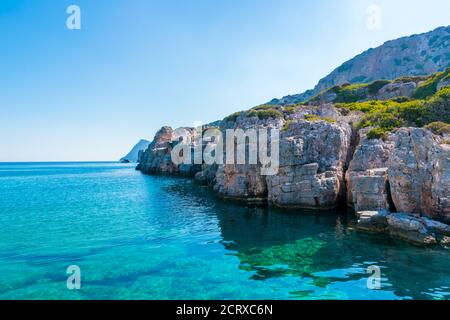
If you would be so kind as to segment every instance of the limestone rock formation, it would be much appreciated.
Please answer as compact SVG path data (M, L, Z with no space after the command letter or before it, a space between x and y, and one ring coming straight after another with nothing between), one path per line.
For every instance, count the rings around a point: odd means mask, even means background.
M173 162L171 158L171 152L173 147L174 131L170 126L164 126L157 132L154 139L145 152L144 152L139 160L139 166L136 168L144 173L166 173L173 174L179 172L179 168Z
M450 109L449 68L444 72L423 76L405 77L394 80L379 80L364 84L335 86L317 95L306 103L294 105L261 105L245 111L235 113L223 119L198 128L182 128L175 130L169 127L161 128L145 152L140 152L138 169L145 173L167 173L193 177L197 182L210 186L221 197L297 210L302 208L329 209L345 203L358 214L357 230L381 232L413 243L427 245L438 243L450 245L450 128L448 114ZM223 160L210 165L202 159L193 163L175 164L171 158L173 149L183 145L183 151L196 158L197 152L220 146L220 141L202 136L206 129L215 129L228 142L228 131L257 132L265 128L269 133L280 131L280 136L269 142L278 142L279 168L274 174L264 176L262 162L249 163L247 155L244 165L224 149ZM388 66L394 57L403 57L396 46L400 44L406 53L428 45L430 53L440 53L443 46L447 46L450 26L426 35L415 36L375 49ZM409 62L394 72L379 68L377 59L366 53L352 62L363 72L369 71L385 79L400 74L422 74L410 68ZM321 82L321 88L333 83L340 83L352 75L353 66L345 71L334 72L328 80ZM248 139L233 139L231 143L236 150L242 147L246 152L255 147ZM434 63L425 65L431 70L440 69L443 61L436 58ZM363 78L371 81L373 75ZM179 129L185 132L185 137L180 134ZM235 161L227 162L228 156Z
M267 176L268 190L268 199L270 204L281 207L308 208L331 208L337 206L340 198L344 191L344 168L352 134L350 126L345 123L329 123L325 121L307 121L303 120L290 125L288 129L282 133L280 144L280 169L277 175Z
M238 200L245 200L248 202L266 202L268 193L266 177L261 174L261 164L238 164L235 160L235 164L222 164L218 166L213 187L216 192L221 196L225 198L232 198ZM253 129L257 130L262 129L272 130L273 129L281 129L284 123L284 120L276 118L259 119L257 116L248 117L243 114L237 117L236 121L225 123L222 129L224 137L226 137L226 129L240 129L242 130ZM245 148L248 152L249 145L248 141L244 142ZM235 141L235 149L239 148L240 141ZM224 156L226 158L226 151Z
M394 147L392 142L379 139L367 139L367 130L360 130L359 137L360 142L356 148L346 174L347 190L347 204L355 209L355 211L390 209L389 190L387 175L389 157Z
M390 183L392 198L397 211L412 213L422 213L434 219L450 222L450 146L445 144L440 144L440 137L434 135L428 130L417 128L400 128L393 137L395 142L395 146L389 160L388 178Z

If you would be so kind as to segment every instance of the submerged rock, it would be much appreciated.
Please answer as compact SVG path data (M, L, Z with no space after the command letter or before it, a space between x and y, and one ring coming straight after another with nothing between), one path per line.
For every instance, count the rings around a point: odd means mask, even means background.
M357 213L359 217L357 225L357 230L381 233L386 233L394 238L401 239L416 245L436 245L438 242L444 244L448 239L448 233L450 230L450 226L442 223L436 222L426 218L414 215L403 213L390 213L384 210L379 211L362 211Z
M450 244L450 225L441 222L435 221L425 217L404 213L391 213L385 210L379 211L361 211L357 213L358 217L357 230L382 233L385 233L393 237L418 245L434 245L438 243L445 245Z
M357 229L362 231L379 232L385 232L388 225L387 216L390 214L386 211L361 211L357 213L358 217Z
M387 216L388 226L388 231L390 235L416 244L426 245L435 244L437 243L435 236L426 226L423 219L414 216L409 214L399 213L395 213Z

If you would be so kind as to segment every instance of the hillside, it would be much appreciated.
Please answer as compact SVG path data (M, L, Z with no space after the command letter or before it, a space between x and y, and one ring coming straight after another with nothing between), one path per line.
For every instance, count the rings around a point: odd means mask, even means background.
M137 162L138 160L140 151L142 151L142 152L146 150L150 143L149 141L141 139L138 143L137 143L127 155L120 159L121 162Z
M313 90L309 90L303 93L286 96L280 99L273 99L270 104L286 105L305 101L325 90L337 85L361 83L368 83L377 80L390 80L401 77L408 76L420 76L429 74L444 70L450 66L450 26L445 27L440 27L430 32L401 38L394 40L388 41L379 47L370 49L344 63L320 81Z

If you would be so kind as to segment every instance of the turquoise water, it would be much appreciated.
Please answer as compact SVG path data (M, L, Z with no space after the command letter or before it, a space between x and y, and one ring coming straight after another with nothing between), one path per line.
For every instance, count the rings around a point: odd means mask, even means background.
M450 299L450 250L442 248L419 248L378 235L355 233L353 217L343 212L286 212L244 206L215 199L208 188L196 185L189 179L145 176L134 170L133 166L114 163L36 163L32 164L0 164L0 299L405 299ZM78 265L81 270L81 290L68 290L66 286L68 265ZM367 267L373 265L381 267L381 290L367 289Z

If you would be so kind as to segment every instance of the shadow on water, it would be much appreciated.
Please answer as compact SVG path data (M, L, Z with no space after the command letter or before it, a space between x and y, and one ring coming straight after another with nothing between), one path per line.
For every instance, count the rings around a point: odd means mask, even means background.
M236 256L240 262L239 268L248 272L251 280L262 281L273 278L288 277L310 278L317 287L325 287L351 281L361 281L368 278L367 268L372 265L380 266L382 274L382 290L392 291L396 296L417 299L450 298L450 251L442 248L421 248L391 239L384 235L359 233L354 230L355 217L344 210L317 212L302 210L290 211L243 205L217 199L208 188L197 185L189 180L180 178L175 184L169 183L164 186L166 191L200 205L209 207L209 211L217 217L222 237L221 243L231 254Z

